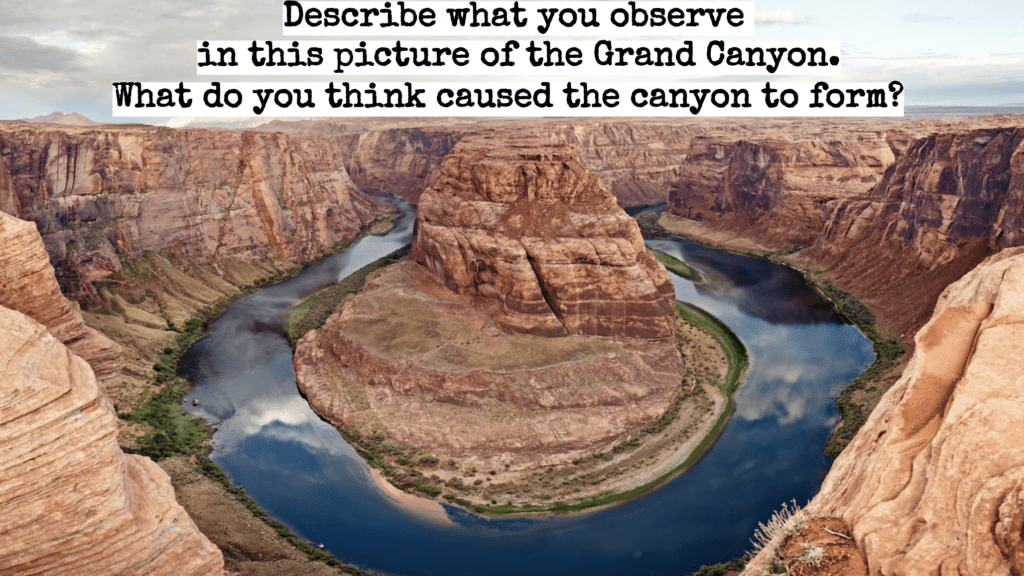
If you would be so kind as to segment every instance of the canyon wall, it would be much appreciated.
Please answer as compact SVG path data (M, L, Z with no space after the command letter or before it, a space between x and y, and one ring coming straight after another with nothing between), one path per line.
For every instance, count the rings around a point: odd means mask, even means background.
M887 392L862 429L835 462L820 491L807 508L807 513L841 517L849 526L866 559L871 575L980 574L1006 576L1024 574L1024 437L1019 432L1024 416L1024 379L1020 372L1024 357L1024 248L1004 249L943 291L930 320L916 335L916 353L898 382Z
M686 161L672 187L667 211L689 219L708 222L716 228L734 231L771 246L808 245L816 239L828 216L828 203L837 199L866 194L879 180L884 170L895 161L895 155L884 133L854 134L844 131L823 139L799 139L799 134L760 134L757 140L744 139L750 135L722 133L695 138L691 144Z
M112 405L87 363L67 350L43 325L16 311L0 306L0 444L4 447L0 461L0 574L7 575L75 574L80 575L222 575L223 561L220 551L203 536L177 502L167 474L148 458L123 454L117 444L117 422Z
M709 130L710 125L698 122L662 121L658 119L645 119L641 122L582 120L575 122L541 120L521 121L485 120L475 124L427 122L423 126L381 129L373 126L361 126L365 131L338 137L348 152L346 165L353 180L359 185L394 193L413 203L437 178L442 160L463 136L484 127L506 130L514 129L538 138L559 140L574 146L587 166L598 175L622 206L647 205L666 201L670 183L678 177L678 168L685 159L691 137ZM305 125L290 128L302 132L323 133L312 126ZM290 129L283 123L275 123L274 129Z
M139 256L146 250L189 255L208 261L226 257L247 260L271 259L296 261L320 255L342 238L353 236L383 208L383 203L359 191L348 177L344 163L345 153L335 142L320 138L266 133L169 129L135 125L102 128L0 124L0 209L37 224L53 263L68 267L57 272L81 282L81 289L94 296L96 283L121 270L121 258Z
M465 136L445 159L434 184L420 199L410 257L423 264L435 278L456 293L475 293L500 301L504 312L503 324L513 330L549 336L570 334L662 339L673 337L674 289L665 270L645 248L637 223L622 211L596 175L587 169L573 147L551 138L544 139L503 131L487 131Z
M1023 128L1010 126L935 133L914 141L905 154L889 167L878 184L862 197L840 199L831 204L820 234L809 249L799 254L797 262L824 268L842 285L868 299L891 321L897 323L906 339L926 321L939 294L948 284L964 275L994 251L1024 243L1020 230L1024 208L1024 160L1022 156Z
M752 134L734 130L694 138L677 182L673 185L667 211L718 230L726 230L776 249L810 246L792 257L795 263L808 269L823 269L841 285L869 301L907 340L926 320L941 290L999 248L1019 245L1024 202L1020 172L1021 116L999 116L952 122L925 122L896 125L815 121Z

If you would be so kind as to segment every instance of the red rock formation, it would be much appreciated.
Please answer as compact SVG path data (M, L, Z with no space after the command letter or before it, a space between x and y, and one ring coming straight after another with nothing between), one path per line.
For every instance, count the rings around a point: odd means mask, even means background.
M942 292L931 319L916 336L916 353L899 381L884 396L858 434L836 461L818 494L806 509L808 513L842 517L851 528L873 575L979 574L1009 576L1024 572L1024 439L1019 430L1024 417L1024 383L1020 371L1024 356L1024 247L1003 250Z
M320 255L341 238L352 236L382 209L383 204L359 191L346 175L343 150L327 139L264 133L170 129L139 126L86 127L10 124L0 126L0 207L17 208L15 215L37 223L53 261L69 260L85 285L120 270L120 256L139 256L146 250L185 253L207 260L221 258L299 260Z
M0 212L0 305L20 312L45 325L49 331L75 354L88 361L106 392L114 393L124 361L121 355L121 347L99 332L84 325L79 305L64 298L56 280L41 239L34 225Z
M867 195L833 202L819 238L799 258L805 264L828 268L841 284L872 300L888 319L898 322L907 337L925 321L935 301L946 285L966 273L994 251L1024 243L1020 225L1024 223L1024 128L986 128L934 134L915 141Z
M444 161L438 179L420 198L411 255L450 289L458 293L477 293L501 301L504 313L504 325L518 331L551 336L575 334L663 339L673 337L674 289L663 266L646 250L636 223L623 212L595 174L586 169L576 151L565 143L507 132L486 132L465 136Z
M472 458L494 469L509 463L517 469L544 464L562 464L606 450L656 421L671 407L679 393L684 367L674 341L649 342L640 340L569 336L553 340L504 333L495 326L493 305L449 292L413 262L405 261L388 268L320 329L309 333L298 341L294 361L297 383L317 413L338 426L368 437L382 431L394 442L445 458Z
M795 141L786 139L784 134L768 132L757 135L740 134L750 140L739 139L728 133L694 138L688 157L671 192L667 211L690 219L708 222L716 228L736 231L754 237L762 243L784 247L809 244L816 240L828 215L828 203L838 198L865 194L896 159L884 133L862 134L839 133L827 138L808 139L808 134Z
M422 128L396 129L365 131L337 137L340 144L346 150L345 161L349 176L360 186L382 190L396 195L412 203L417 203L421 194L437 177L442 160L453 148L465 129L426 126Z
M23 315L0 305L0 463L0 575L20 576L54 574L97 575L222 575L223 561L220 551L202 535L176 501L168 476L148 458L123 454L116 443L117 426L113 408L102 386L98 385L87 363L67 350L44 326Z

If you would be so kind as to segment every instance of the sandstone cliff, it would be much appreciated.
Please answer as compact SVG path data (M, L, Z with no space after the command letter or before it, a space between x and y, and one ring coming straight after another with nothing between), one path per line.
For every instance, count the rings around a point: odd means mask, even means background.
M822 120L793 123L772 119L758 124L722 124L719 129L694 136L671 191L667 212L701 222L710 230L728 231L777 250L810 245L793 259L805 268L824 268L842 286L865 298L907 338L924 323L941 290L999 248L1019 245L1022 206L1020 170L1021 116L1003 115L969 120L902 123Z
M662 339L673 337L674 289L663 266L646 250L638 226L620 208L595 174L586 169L573 147L555 140L526 136L516 132L483 132L465 136L443 162L437 180L420 198L411 255L445 286L458 293L475 293L501 301L505 326L518 331L550 336L570 334Z
M820 491L807 508L807 513L841 517L850 527L873 575L917 575L944 574L1008 576L1024 573L1024 492L1024 437L1019 432L1024 416L1024 383L1020 371L1024 355L1024 248L1003 250L943 291L930 321L916 334L916 353L897 384L887 392L855 438L835 462Z
M725 134L698 137L692 142L685 165L672 189L667 211L694 220L711 222L717 228L742 232L770 245L786 246L810 244L817 238L828 214L826 204L836 198L866 193L880 178L885 169L894 162L895 156L883 133L838 136L822 139L792 141L770 133L762 135L763 140L738 140Z
M124 362L121 356L121 347L99 332L85 325L78 304L67 300L61 292L40 237L34 224L0 213L0 305L22 313L45 325L49 331L75 354L89 363L107 393L114 395Z
M249 132L168 129L131 125L98 128L0 124L0 208L38 225L52 260L68 264L66 275L80 281L85 291L92 292L94 282L120 270L122 257L137 257L147 250L187 254L209 261L219 258L298 260L319 255L343 237L351 237L383 208L383 204L359 191L346 174L343 149L329 139Z
M678 169L685 159L691 138L708 130L709 125L691 121L665 121L647 118L642 122L582 119L572 123L550 120L532 120L525 129L536 135L560 140L575 146L586 165L599 176L622 206L655 204L666 201L670 183L678 177ZM485 120L477 123L421 120L414 125L391 127L389 122L348 126L332 122L301 123L278 123L262 128L314 134L328 134L335 130L359 130L337 138L347 150L346 165L352 178L358 185L389 191L413 203L438 177L441 162L463 136L483 128L510 129L523 126L523 121Z
M43 326L24 315L0 306L0 444L4 447L0 461L0 574L146 575L222 575L223 560L220 551L203 536L175 500L168 476L147 458L123 454L116 443L117 425L113 408L103 388L98 385L87 363L68 351Z
M925 322L940 291L995 251L1024 243L1020 230L1024 215L1024 129L1017 127L968 129L937 133L915 140L902 157L888 168L880 182L864 195L837 200L828 205L828 213L820 234L809 249L800 254L799 262L826 268L843 285L872 300L882 314L899 325L907 338ZM1021 122L1020 118L1007 118L1007 122Z

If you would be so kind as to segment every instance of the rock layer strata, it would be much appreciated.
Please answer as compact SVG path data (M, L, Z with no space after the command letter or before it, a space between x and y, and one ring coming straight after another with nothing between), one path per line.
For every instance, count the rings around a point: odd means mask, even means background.
M1019 430L1024 417L1024 379L1020 371L1024 358L1024 248L1012 248L996 254L943 292L930 320L916 335L916 353L900 379L883 397L864 426L834 464L818 495L807 506L808 513L843 517L865 555L871 575L980 574L1006 576L1024 573L1024 439Z
M35 225L0 212L0 305L20 312L45 325L49 331L75 354L88 362L107 393L113 395L119 383L119 376L124 363L120 346L99 332L84 325L79 305L66 299L62 294Z
M122 453L116 442L117 424L112 405L86 362L68 351L46 328L23 314L0 306L0 444L4 447L0 463L0 574L153 575L222 575L223 561L220 551L202 535L176 501L167 474L149 459Z
M316 412L344 430L368 438L381 432L391 441L444 458L473 459L486 468L500 468L506 464L518 469L544 464L563 464L610 448L660 418L672 405L679 392L684 369L675 341L649 342L645 340L570 336L552 339L504 332L494 318L502 316L497 303L449 292L416 263L405 261L388 268L318 330L309 333L298 341L294 358L296 381Z
M569 334L662 339L673 337L674 289L666 271L645 248L637 223L623 212L595 174L586 169L574 148L559 141L503 132L486 132L464 137L441 165L439 178L420 198L411 256L453 292L489 297L501 302L504 326L516 331L548 336Z
M869 192L859 197L850 197L831 203L820 234L809 249L800 254L800 263L827 268L840 284L870 299L886 317L898 323L907 339L925 322L941 290L998 250L1024 244L1021 228L1024 218L1024 128L1011 126L1023 123L1019 117L1007 117L1009 127L973 128L969 125L957 131L940 132L915 140Z
M358 190L345 171L343 150L330 139L267 133L170 129L140 126L90 127L0 124L0 209L37 224L53 263L67 262L88 293L91 284L120 270L123 257L139 257L145 250L188 255L209 262L219 258L297 260L319 256L342 238L352 237L386 205Z

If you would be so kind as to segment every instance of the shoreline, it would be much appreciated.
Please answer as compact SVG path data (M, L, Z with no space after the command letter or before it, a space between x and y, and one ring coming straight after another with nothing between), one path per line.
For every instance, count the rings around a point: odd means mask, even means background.
M713 447L735 410L734 394L748 367L746 349L731 330L714 316L677 301L677 314L680 321L705 333L705 338L717 341L720 358L719 373L712 383L699 383L691 377L690 392L681 393L674 406L666 415L668 422L646 435L643 441L585 458L579 463L511 471L486 472L473 486L493 481L493 489L500 490L509 483L529 481L529 476L547 470L547 478L568 482L606 474L612 477L584 489L582 494L553 502L538 503L532 498L463 494L462 477L445 470L432 469L423 471L423 476L433 473L444 474L445 478L436 477L435 482L442 487L434 494L425 494L412 488L400 488L394 477L403 478L401 467L356 438L343 433L343 424L333 423L345 439L354 446L370 467L379 486L401 503L410 505L413 512L430 502L445 501L488 517L509 516L544 516L558 514L591 512L630 502L653 492L698 463ZM702 404L711 406L707 412L698 411ZM450 487L453 480L459 491ZM466 477L476 478L475 472ZM583 469L588 465L596 470Z
M908 360L906 351L913 343L890 335L884 327L879 326L876 313L855 295L836 286L828 276L819 276L807 268L794 264L784 257L799 252L803 247L797 247L787 250L770 250L738 235L731 237L740 240L738 244L723 244L694 230L688 232L668 230L659 222L664 214L678 219L684 224L699 228L700 224L663 211L640 214L637 219L642 230L648 233L682 238L715 249L766 260L786 266L800 273L809 286L832 303L837 314L859 329L862 335L873 343L876 359L861 375L846 384L835 399L840 417L821 452L833 458L837 457L860 428L880 398L900 376ZM861 311L862 307L867 309L869 318Z

